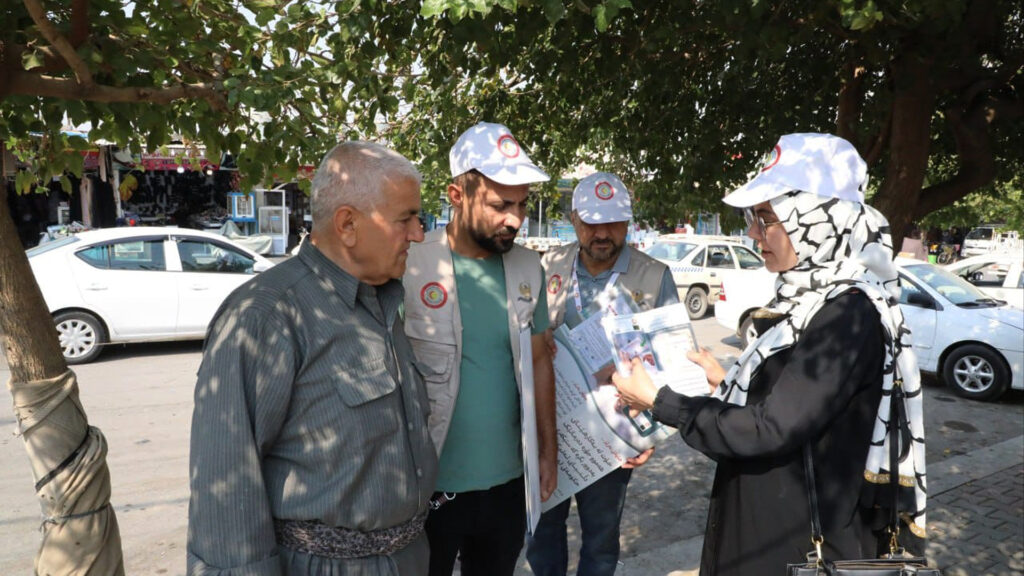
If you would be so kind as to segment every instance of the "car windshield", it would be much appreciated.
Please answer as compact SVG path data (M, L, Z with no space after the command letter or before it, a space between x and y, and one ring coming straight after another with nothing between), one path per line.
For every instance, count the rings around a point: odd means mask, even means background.
M47 252L79 241L78 237L72 236L67 236L41 244L27 250L25 255L30 258L43 254Z
M990 228L975 228L970 231L965 237L965 239L970 240L991 240L993 236L994 229Z
M696 244L681 242L657 242L647 250L647 254L651 257L664 260L679 261L696 248Z
M960 277L942 268L923 263L905 266L906 270L913 274L923 282L942 295L955 305L966 307L973 307L997 305L1001 302L987 295Z

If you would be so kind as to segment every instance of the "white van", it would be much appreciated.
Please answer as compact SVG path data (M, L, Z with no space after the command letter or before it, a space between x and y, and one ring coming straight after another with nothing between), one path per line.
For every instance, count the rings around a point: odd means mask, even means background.
M996 226L980 226L973 229L964 237L964 241L960 253L961 257L967 257L979 255L987 253L994 249L998 238L998 232Z

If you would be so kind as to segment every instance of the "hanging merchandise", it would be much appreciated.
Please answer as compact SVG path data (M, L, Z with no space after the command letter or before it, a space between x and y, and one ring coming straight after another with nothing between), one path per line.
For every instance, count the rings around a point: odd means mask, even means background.
M92 228L92 206L93 184L90 177L85 177L81 179L80 192L80 198L82 217L82 223L88 228Z
M138 187L139 184L137 178L132 174L127 174L122 180L119 186L119 194L122 202L128 202L132 197L134 192Z

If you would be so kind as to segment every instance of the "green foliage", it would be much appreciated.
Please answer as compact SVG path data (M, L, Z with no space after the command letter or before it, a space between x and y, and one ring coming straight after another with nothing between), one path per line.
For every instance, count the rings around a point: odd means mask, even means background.
M1018 177L1009 182L1000 183L976 191L951 205L936 211L923 218L919 224L922 229L959 227L968 229L983 223L1001 223L1007 228L1024 234L1024 178Z
M555 176L584 162L619 173L635 190L638 215L668 225L698 211L722 212L721 196L750 176L760 156L780 134L802 131L836 132L840 92L858 69L863 83L848 130L864 152L891 127L895 86L905 80L892 74L893 61L915 58L935 69L930 153L950 164L932 163L930 183L956 175L957 146L945 121L947 108L1022 93L1022 7L1012 0L929 0L723 1L535 0L312 1L286 0L144 0L127 5L113 0L90 0L89 39L77 51L98 85L157 93L187 85L204 87L168 104L141 97L133 101L99 102L82 91L61 99L0 91L0 136L35 162L35 182L76 168L59 133L62 120L91 124L90 140L108 140L141 152L178 139L235 155L248 183L294 174L300 165L315 164L338 139L382 139L412 159L424 173L424 205L435 210L448 179L447 152L460 131L480 120L507 123L538 163ZM73 79L70 68L52 66L39 49L49 46L20 4L5 4L0 42L28 47L17 60L19 70ZM992 132L992 147L998 152L994 190L1023 172L1024 136L1019 114L1004 114L1004 127ZM51 2L50 19L64 34L70 30L71 13ZM872 168L872 182L885 182L890 159L883 152ZM552 181L539 194L550 199L556 192Z

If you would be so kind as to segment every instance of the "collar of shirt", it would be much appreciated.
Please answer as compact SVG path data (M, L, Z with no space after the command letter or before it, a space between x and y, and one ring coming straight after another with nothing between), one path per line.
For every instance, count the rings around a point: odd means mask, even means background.
M321 281L329 289L334 291L349 308L354 308L358 298L366 302L374 288L388 327L391 326L404 297L404 293L400 281L393 279L382 285L374 287L364 284L332 261L309 241L303 243L297 256ZM367 306L372 312L373 307Z

